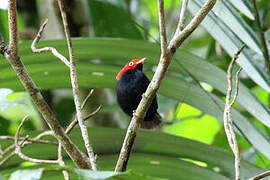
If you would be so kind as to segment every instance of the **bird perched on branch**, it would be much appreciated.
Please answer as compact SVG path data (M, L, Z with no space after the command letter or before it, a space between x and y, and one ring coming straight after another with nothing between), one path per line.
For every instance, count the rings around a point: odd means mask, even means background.
M136 109L142 98L143 93L145 92L150 82L146 75L142 72L143 67L143 63L146 58L140 59L134 59L124 66L121 70L116 77L118 81L116 88L117 98L118 103L123 111L131 117L133 116L133 113ZM161 122L161 117L157 111L158 107L156 96L155 96L149 108L143 121L141 122L140 127L146 129L150 129L158 126Z

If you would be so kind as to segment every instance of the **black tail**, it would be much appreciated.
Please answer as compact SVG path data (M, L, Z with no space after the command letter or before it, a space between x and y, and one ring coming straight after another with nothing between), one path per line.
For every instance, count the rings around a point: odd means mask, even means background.
M158 114L160 113L155 113L155 115L153 119L154 120L148 121L142 121L140 128L145 129L151 129L160 127L162 121L160 120L162 119L160 115Z

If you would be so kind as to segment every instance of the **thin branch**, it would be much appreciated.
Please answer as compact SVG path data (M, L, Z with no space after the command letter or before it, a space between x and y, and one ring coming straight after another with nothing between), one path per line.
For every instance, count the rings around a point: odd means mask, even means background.
M46 131L41 133L34 138L19 137L19 138L17 139L21 141L19 143L21 147L26 147L24 146L29 145L36 142L37 143L49 144L53 145L57 145L57 143L52 141L47 140L43 140L41 139L42 137L50 135L50 136L54 136L52 131ZM4 158L0 163L1 166L3 164L14 155L16 154L15 151L12 151L9 155ZM3 155L4 155L13 149L16 148L15 143L9 146L4 150L3 151ZM15 137L11 136L0 136L0 140L15 140Z
M69 125L65 131L68 135L69 134L71 130L75 127L78 122L77 118L75 118ZM99 112L100 108L101 110L101 104L97 109L88 115L83 119L85 121L93 116L98 112Z
M165 21L164 4L164 0L158 0L159 17L159 22L160 36L161 52L162 55L166 55L167 53L167 43L166 26Z
M0 166L1 166L6 162L13 156L16 154L15 151L12 151L11 153L2 160L0 162Z
M179 22L178 24L176 33L179 34L184 28L185 10L186 11L188 4L189 0L182 0L182 5L179 17Z
M127 165L129 158L135 139L137 130L139 126L139 122L143 120L148 109L156 93L167 70L171 60L176 50L182 43L195 29L201 22L212 8L216 2L216 0L208 0L195 16L192 20L184 29L180 34L175 34L168 47L167 48L167 52L165 56L161 54L159 63L155 73L146 91L143 95L141 100L132 118L127 131L121 150L115 169L115 172L124 171L126 170Z
M84 108L87 103L89 99L92 95L94 91L94 89L91 89L90 91L83 101L81 105L81 109L85 109Z
M208 0L198 12L193 18L187 26L179 33L175 33L168 47L169 50L171 54L169 55L172 56L175 52L176 50L183 42L198 26L206 16L216 3L216 0Z
M70 67L70 64L68 60L54 48L53 47L49 47L39 48L41 49L36 48L36 46L40 39L41 39L42 33L46 25L47 25L48 20L47 18L41 26L37 35L33 41L31 47L32 51L35 53L47 52L49 51L55 56L59 59L68 67Z
M18 54L18 40L17 23L17 18L16 9L17 11L16 4L16 0L9 0L8 3L8 13L9 31L9 40L10 38L9 46L9 50L13 53L9 54L14 57L12 58L17 58Z
M266 40L262 24L259 14L256 2L256 0L253 0L253 4L255 11L256 20L258 25L258 27L260 31L260 36L263 47L263 53L265 61L265 65L267 69L267 72L270 73L270 58L268 49Z
M19 137L20 129L21 129L24 122L28 117L27 115L26 117L24 117L19 126L15 135L15 137L14 142L16 147L15 152L19 157L27 161L33 162L36 163L45 163L54 164L59 162L56 160L44 160L32 158L27 156L21 152L21 144L19 144Z
M61 166L65 166L65 164L63 160L62 151L62 146L60 141L59 140L58 149L58 164ZM69 180L70 178L68 171L64 170L62 172L65 180Z
M37 107L50 128L51 128L53 132L55 137L60 140L65 149L68 154L78 167L83 168L89 168L88 161L83 158L83 154L74 144L69 137L65 134L63 129L50 109L50 108L44 99L39 90L35 84L30 76L21 60L18 56L18 41L17 34L16 11L16 0L8 0L9 4L8 11L9 16L10 44L8 49L4 52L2 52L11 65L26 90L30 95L33 101Z
M26 142L26 143L30 142L28 143L34 143L32 142L38 143L49 144L53 145L57 145L57 143L53 141L48 140L36 139L32 138L28 138ZM0 136L0 140L13 140L14 142L15 137L13 136ZM19 140L23 140L26 138L20 137ZM52 136L52 133L51 134Z
M259 180L265 177L270 176L270 170L268 170L255 176L249 179L250 180Z
M73 93L75 106L76 107L77 117L81 131L82 135L89 158L91 166L94 171L98 170L99 168L97 164L97 159L96 155L95 155L91 144L89 139L86 125L84 124L82 112L81 108L81 104L79 96L79 92L78 81L77 77L75 61L74 59L70 33L68 26L67 20L66 13L64 9L63 1L62 0L58 0L58 4L60 9L63 24L68 46L70 63L70 75Z
M234 154L235 158L235 178L236 180L240 180L240 155L238 146L236 138L233 127L233 123L231 110L232 106L236 100L238 95L239 87L239 79L238 81L240 70L241 72L241 68L237 71L236 78L236 84L235 95L233 98L233 100L231 104L230 102L232 91L232 69L238 57L242 50L243 50L244 46L242 46L234 56L229 65L227 72L227 77L228 85L225 103L224 112L223 116L224 126L227 138L230 146Z

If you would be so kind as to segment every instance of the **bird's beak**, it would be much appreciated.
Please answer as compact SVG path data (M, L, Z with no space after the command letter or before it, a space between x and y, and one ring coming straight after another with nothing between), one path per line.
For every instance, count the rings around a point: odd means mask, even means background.
M143 63L146 59L145 57L143 58L136 63L137 64Z

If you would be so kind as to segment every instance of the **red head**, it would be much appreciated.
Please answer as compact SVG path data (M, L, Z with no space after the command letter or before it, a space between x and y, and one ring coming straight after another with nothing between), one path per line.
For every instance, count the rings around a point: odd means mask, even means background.
M121 71L117 74L116 79L119 80L122 74L127 71L132 69L136 68L137 65L144 62L146 58L141 58L143 59L134 59L124 66Z

